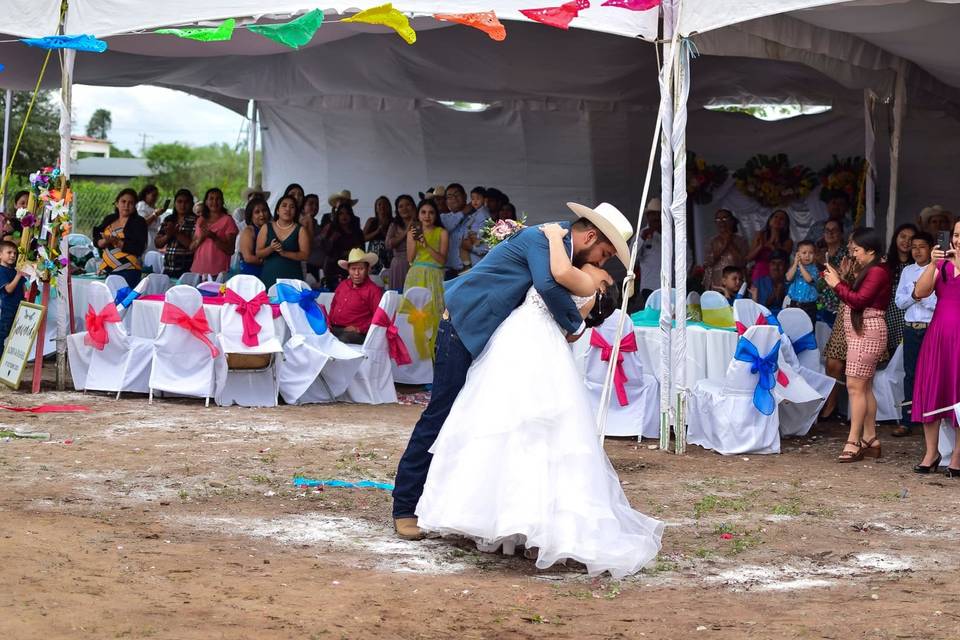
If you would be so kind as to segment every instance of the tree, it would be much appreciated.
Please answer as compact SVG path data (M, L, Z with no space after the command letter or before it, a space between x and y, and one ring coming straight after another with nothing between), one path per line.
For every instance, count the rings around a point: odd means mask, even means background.
M194 164L193 149L186 145L178 142L156 144L150 147L145 153L150 169L156 177L158 186L164 191L174 191L185 186L193 184L194 180L193 172Z
M13 175L25 176L44 166L51 166L57 162L60 149L59 132L59 107L55 105L50 92L44 91L38 95L18 152L12 161ZM32 96L32 92L13 92L12 96L10 137L9 144L11 154ZM5 92L0 92L0 114L5 108Z
M105 109L100 108L95 111L88 122L86 129L86 135L101 140L106 140L112 125L112 116L110 111Z

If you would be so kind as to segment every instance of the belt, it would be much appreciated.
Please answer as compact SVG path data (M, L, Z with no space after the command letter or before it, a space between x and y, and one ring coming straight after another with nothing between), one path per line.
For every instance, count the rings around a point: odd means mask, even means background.
M910 328L918 330L927 329L930 323L922 322L905 322L906 326Z

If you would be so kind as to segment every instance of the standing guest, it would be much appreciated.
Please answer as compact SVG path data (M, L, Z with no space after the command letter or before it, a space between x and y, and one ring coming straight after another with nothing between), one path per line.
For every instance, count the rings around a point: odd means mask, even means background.
M923 209L919 215L920 227L934 238L939 231L950 231L952 224L952 214L940 205L933 205Z
M660 198L652 198L647 204L644 213L645 226L639 232L640 245L638 249L636 268L639 284L639 307L642 308L645 304L648 297L656 290L660 288L661 262L661 232L662 228L661 211L662 207Z
M812 241L804 240L799 243L793 264L786 275L786 279L790 284L787 292L791 300L790 306L800 308L810 317L812 323L816 324L817 308L817 303L819 296L818 282L820 274L815 264L815 245Z
M848 440L837 460L842 463L856 462L866 457L880 458L881 446L876 434L876 417L877 405L872 385L877 363L886 350L887 330L884 316L891 294L891 279L889 270L882 264L883 246L879 235L872 228L860 228L852 234L851 254L861 269L852 286L843 281L839 272L831 267L827 268L824 278L828 286L835 289L840 299L845 303L844 320L848 350L845 372L851 410Z
M299 217L299 212L302 211L306 195L303 187L297 183L290 183L284 191L283 196L292 196L295 202L295 206Z
M358 199L353 199L351 191L346 189L328 196L328 203L331 208L329 212L323 215L320 222L321 227L331 222L335 219L335 214L337 209L342 203L346 203L353 207L358 203Z
M893 292L897 291L902 272L906 266L913 263L912 252L912 239L919 230L911 222L897 226L887 252L885 265L890 270ZM885 315L888 332L888 338L886 360L891 357L902 342L904 325L904 312L897 304L894 296L889 302Z
M330 311L330 324L331 332L342 341L354 344L363 344L382 296L382 290L369 279L370 269L378 262L378 257L372 253L365 253L361 248L353 248L347 258L339 262L339 266L348 272L348 278L340 282L334 294Z
M449 280L468 270L485 255L488 249L479 240L480 231L486 219L484 211L467 212L466 192L459 183L451 183L446 190L447 207L451 211L441 215L441 223L448 233L450 248L447 257L445 278Z
M263 225L258 232L256 256L264 260L260 277L266 287L271 287L279 279L301 279L303 274L301 262L307 259L310 249L310 239L305 229L298 223L299 209L294 195L285 195L276 203L274 220Z
M825 292L821 292L821 298L828 293L836 300L837 310L829 338L824 348L825 368L825 373L836 380L841 381L844 373L847 356L847 347L845 323L844 317L846 306L839 298L834 290L828 286L824 280ZM855 281L859 273L859 268L856 263L851 257L852 238L846 245L842 256L839 260L839 265L835 264L834 260L827 260L824 266L824 272L830 266L837 270L843 280L850 285ZM839 385L835 385L828 396L821 413L821 420L828 420L838 418L842 412L838 408Z
M833 191L829 196L827 203L827 219L816 223L811 226L805 239L816 242L821 239L824 235L825 226L832 221L837 221L845 228L852 228L853 221L849 215L851 207L849 198L845 192L841 191Z
M29 203L29 191L22 190L15 193L8 212L3 216L2 229L2 240L12 241L14 233L21 231L22 226L16 216L16 211L20 209L26 209Z
M500 211L504 204L508 203L509 201L505 194L497 188L487 188L485 198L485 205L488 211L489 216L494 220L501 220Z
M937 296L935 292L921 298L915 298L915 285L931 261L931 254L934 242L930 235L922 231L913 236L911 246L914 263L906 266L901 273L895 296L895 303L904 315L903 343L904 379L904 398L910 402L913 397L916 366L923 340L937 304ZM911 418L912 404L905 403L902 409L902 422L894 428L891 434L895 437L909 436L917 423Z
M29 191L25 190L22 190L15 193L12 202L12 211L15 212L19 209L27 209L29 202Z
M446 201L446 187L443 185L437 185L427 191L427 197L433 200L436 204L438 213L442 216L444 214L449 212Z
M316 217L319 212L319 196L316 194L307 194L304 198L299 217L299 224L307 231L308 237L313 238L316 234L318 223Z
M500 207L499 218L501 220L518 220L516 207L510 202L506 202Z
M392 251L393 256L386 277L387 286L392 290L402 291L410 264L406 251L408 230L416 215L416 203L410 195L403 194L397 197L395 204L396 214L388 230L386 240L387 248Z
M741 290L744 282L744 273L742 267L730 265L724 268L722 274L720 285L715 289L723 294L728 303L732 305L736 299L742 298Z
M376 199L374 207L374 216L367 221L363 229L363 237L368 251L378 256L378 264L371 267L371 272L376 273L389 266L392 254L386 246L386 236L393 217L392 207L389 198L382 195Z
M195 235L191 247L194 252L194 259L190 270L191 272L214 277L229 270L231 257L235 251L238 229L233 219L225 209L223 192L215 187L207 190L202 203L200 216L197 221Z
M194 199L192 192L186 189L180 189L175 193L173 213L164 219L155 241L156 248L164 250L164 273L175 279L179 278L190 269L194 258L191 243L196 230L197 216L193 213Z
M764 306L776 315L783 307L783 303L788 289L787 263L789 255L781 251L774 251L769 255L768 274L759 278L750 290L751 298L756 302Z
M322 232L326 250L326 260L324 264L324 276L327 289L334 290L347 273L339 268L338 261L346 258L350 250L363 244L363 237L362 233L356 224L352 206L349 202L341 200L336 209L334 219L325 226Z
M141 189L138 195L138 201L136 207L136 211L146 222L148 229L147 249L151 249L155 247L155 241L160 228L160 217L167 211L159 211L156 209L159 196L159 191L157 186L152 184L148 184Z
M244 218L244 228L240 233L238 242L240 255L239 268L240 274L255 276L259 278L262 272L263 259L257 255L257 240L261 229L272 218L268 203L264 198L255 197L247 202Z
M263 190L262 186L258 184L256 187L247 187L243 190L241 195L244 203L244 205L236 208L233 213L232 216L238 228L241 232L245 224L246 212L246 206L250 200L256 197L266 200L269 200L271 192Z
M816 242L817 253L816 262L824 268L826 264L831 264L834 268L839 269L843 258L847 256L847 248L843 235L844 230L843 223L839 221L829 221L824 227L824 236ZM840 304L835 292L824 284L821 279L820 292L818 303L818 319L833 327Z
M11 330L19 304L25 297L25 289L23 275L16 267L18 256L18 248L12 241L0 241L0 349L2 347Z
M311 236L311 250L306 262L305 268L307 273L312 275L319 284L320 278L320 271L323 267L326 258L325 245L321 232L323 224L318 218L320 206L319 196L315 194L307 194L304 203L304 210L301 216L301 224L308 228L308 232ZM313 221L312 227L307 227L308 217Z
M93 228L93 241L101 250L101 261L98 271L106 275L114 274L122 276L130 288L136 287L141 278L141 258L146 248L148 232L145 220L136 213L137 192L129 188L120 191L116 199L114 213L105 217L99 226Z
M751 273L750 282L754 283L761 277L768 275L770 255L775 251L781 251L789 256L793 249L793 241L790 235L790 221L787 212L778 208L768 218L764 228L756 234L752 247L745 258L745 262L755 262Z
M485 199L486 195L486 189L481 186L476 186L471 190L469 206L474 211L479 211L482 209L486 209ZM489 211L486 211L486 214L489 218Z
M406 253L411 263L404 285L404 291L415 286L428 288L432 295L430 306L435 323L439 323L440 317L445 307L444 299L443 270L449 246L449 237L447 232L439 223L439 214L433 199L425 199L418 204L418 224L411 224L408 232Z
M745 266L745 257L747 253L747 245L743 237L738 234L739 222L730 210L724 209L718 209L715 215L717 234L709 243L709 251L705 260L703 285L705 290L714 289L720 286L725 269L730 266L735 266L742 270Z
M960 323L960 238L960 220L953 224L950 246L944 247L936 246L932 253L932 260L923 270L915 286L912 298L921 300L936 292L937 304L923 340L917 363L911 415L913 422L923 422L925 442L925 454L920 464L914 467L916 473L929 473L936 470L941 460L938 450L940 420L948 420L955 432L958 426L957 415L953 408L960 400L960 335L957 327ZM953 450L946 474L950 478L960 478L960 442ZM935 411L934 415L925 415Z

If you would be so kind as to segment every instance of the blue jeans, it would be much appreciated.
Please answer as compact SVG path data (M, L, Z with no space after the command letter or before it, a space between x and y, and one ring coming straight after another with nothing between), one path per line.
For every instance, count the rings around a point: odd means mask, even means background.
M465 383L466 376L473 359L471 354L464 346L449 320L442 320L439 325L436 341L433 384L430 401L414 428L406 449L399 463L395 480L393 512L394 518L413 517L424 487L432 457L429 452L449 414L455 400Z
M905 374L904 379L904 395L905 401L912 401L914 388L916 366L922 342L927 329L916 329L905 325L903 333L903 353ZM911 415L912 405L902 406L902 424L908 426L916 424Z

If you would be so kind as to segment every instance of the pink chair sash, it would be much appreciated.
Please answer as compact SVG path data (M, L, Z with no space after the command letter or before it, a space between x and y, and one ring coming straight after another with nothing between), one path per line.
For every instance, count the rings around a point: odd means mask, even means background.
M85 322L87 330L84 339L84 343L98 350L102 351L109 342L109 335L106 326L109 323L119 323L121 319L117 310L115 303L112 301L107 304L97 313L89 303L85 317Z
M270 303L266 293L262 291L251 299L246 301L231 289L226 289L224 296L225 304L236 304L236 311L242 316L243 330L242 343L249 347L259 346L259 333L262 327L255 319L262 306Z
M412 360L406 347L398 333L398 329L382 308L378 307L370 324L385 328L389 355L399 366L411 364Z
M762 312L759 313L754 325L767 325L768 321ZM735 322L738 335L743 335L746 331L748 327L737 320L736 324Z
M188 316L181 308L169 303L165 302L162 309L161 318L161 323L176 325L188 332L207 346L211 353L211 358L216 358L220 352L207 335L212 333L202 307L197 310L193 317Z
M625 387L628 380L623 367L624 353L633 353L637 351L636 335L632 332L622 337L614 375L614 385L620 406L627 406L629 402ZM601 360L608 363L612 355L613 348L595 328L591 334L590 345L601 350Z

